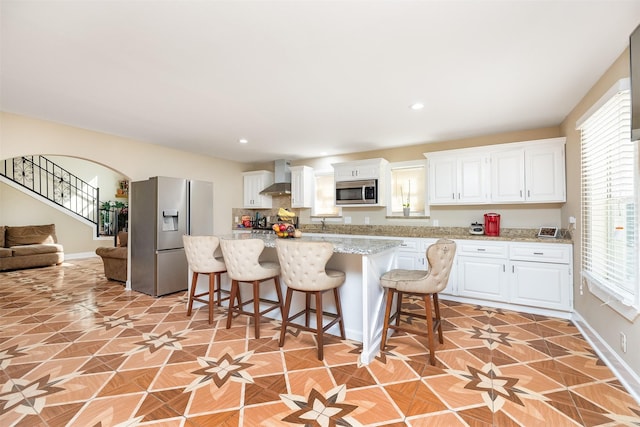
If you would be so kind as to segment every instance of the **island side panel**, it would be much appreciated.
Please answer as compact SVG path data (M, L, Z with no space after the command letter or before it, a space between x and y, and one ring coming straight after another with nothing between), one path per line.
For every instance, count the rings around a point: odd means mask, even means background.
M384 319L384 312L385 294L384 289L380 284L380 277L386 272L392 269L396 264L397 248L395 248L372 255L367 255L362 257L362 269L363 273L362 278L363 293L362 297L363 311L363 347L361 355L361 363L366 365L373 361L377 354L379 353Z

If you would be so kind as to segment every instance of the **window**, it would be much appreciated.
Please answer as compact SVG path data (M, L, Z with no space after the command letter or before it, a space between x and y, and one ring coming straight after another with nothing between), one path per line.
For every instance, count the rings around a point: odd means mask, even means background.
M315 177L315 192L312 216L322 217L341 216L341 209L335 205L335 182L333 170L329 171L316 171L314 175Z
M632 306L638 307L638 267L636 201L637 176L638 170L636 143L631 142L631 101L627 79L606 96L599 107L577 126L581 132L581 171L582 175L581 196L582 218L582 276L592 292L608 303L621 303L624 310Z
M426 160L414 161L393 163L389 165L390 175L390 200L387 204L387 216L396 216L403 215L403 207L409 207L412 215L428 215L428 210L426 204Z

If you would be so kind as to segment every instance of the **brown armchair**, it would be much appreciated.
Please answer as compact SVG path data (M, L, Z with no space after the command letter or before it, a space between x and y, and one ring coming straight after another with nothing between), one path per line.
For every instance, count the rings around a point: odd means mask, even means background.
M96 254L100 256L103 260L105 276L110 280L126 282L127 278L128 264L127 258L128 258L128 232L118 232L118 246L114 247L100 247L96 249Z

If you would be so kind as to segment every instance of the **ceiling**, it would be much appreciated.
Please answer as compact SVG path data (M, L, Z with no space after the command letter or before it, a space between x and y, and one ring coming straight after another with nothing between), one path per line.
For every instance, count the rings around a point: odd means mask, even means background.
M595 0L547 1L397 1L45 1L1 0L0 108L5 111L241 162L263 162L285 157L293 160L440 141L558 125L627 46L629 35L640 22L640 1ZM408 107L418 101L426 106L417 112Z

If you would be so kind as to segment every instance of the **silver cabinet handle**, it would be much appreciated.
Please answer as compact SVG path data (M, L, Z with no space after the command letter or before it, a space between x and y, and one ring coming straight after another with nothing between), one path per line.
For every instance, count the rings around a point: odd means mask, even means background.
M486 249L484 248L477 248L477 251L482 252L486 251Z
M532 254L537 255L544 255L544 253L542 252L535 252Z

